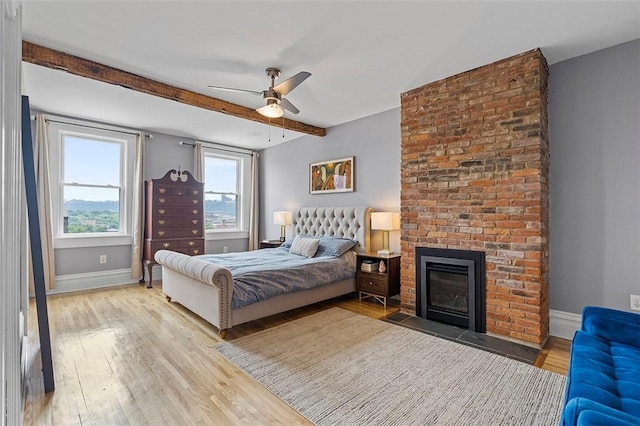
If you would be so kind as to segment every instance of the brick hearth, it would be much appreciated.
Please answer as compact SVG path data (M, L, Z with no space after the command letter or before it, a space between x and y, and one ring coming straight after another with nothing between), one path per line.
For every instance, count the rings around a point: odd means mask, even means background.
M548 295L549 215L549 154L547 108L548 67L540 50L533 50L411 90L401 95L402 164L401 169L402 262L401 271L401 301L403 310L415 314L415 248L421 246L485 251L487 274L487 332L536 345L542 345L548 336L549 310Z

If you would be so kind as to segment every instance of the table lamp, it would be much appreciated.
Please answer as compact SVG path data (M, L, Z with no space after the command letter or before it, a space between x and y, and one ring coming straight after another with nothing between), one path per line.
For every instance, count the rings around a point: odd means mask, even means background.
M389 250L389 231L400 229L400 214L393 212L373 212L371 215L371 230L383 230L383 249L377 251L377 254L382 255L391 255L393 252Z
M274 214L274 224L281 226L281 230L280 241L283 242L285 241L286 229L286 225L292 224L292 213L288 211L275 211Z

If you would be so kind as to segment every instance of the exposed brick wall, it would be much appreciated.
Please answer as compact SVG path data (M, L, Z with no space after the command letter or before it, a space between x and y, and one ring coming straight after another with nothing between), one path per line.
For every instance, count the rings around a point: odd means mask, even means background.
M401 302L404 310L415 313L415 248L421 246L485 251L487 264L487 332L536 345L542 345L548 336L549 312L548 289L549 229L549 152L547 110L548 66L540 50L533 50L411 90L401 95L401 215L402 219L401 240Z

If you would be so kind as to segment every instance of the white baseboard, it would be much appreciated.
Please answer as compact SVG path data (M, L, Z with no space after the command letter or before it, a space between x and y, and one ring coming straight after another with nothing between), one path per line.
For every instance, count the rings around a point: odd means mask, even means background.
M551 336L572 340L576 331L581 328L581 322L582 318L580 314L576 314L572 313L554 310L549 310L549 317L550 322L549 327L549 332Z
M131 269L120 269L118 270L112 270L108 271L65 275L56 277L56 287L47 291L47 294L56 294L82 290L101 288L129 284L138 283L138 280L131 278ZM153 269L153 276L157 279L161 279L161 267L156 265ZM146 280L149 278L147 273Z

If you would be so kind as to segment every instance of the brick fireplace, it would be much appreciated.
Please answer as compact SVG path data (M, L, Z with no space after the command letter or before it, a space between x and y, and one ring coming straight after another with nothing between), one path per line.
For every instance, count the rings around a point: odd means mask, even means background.
M548 66L540 50L536 49L411 90L401 95L401 253L401 301L403 310L415 315L416 305L416 248L424 247L484 251L486 258L486 332L540 347L548 336L549 313L548 292L549 224L549 150L547 112Z

